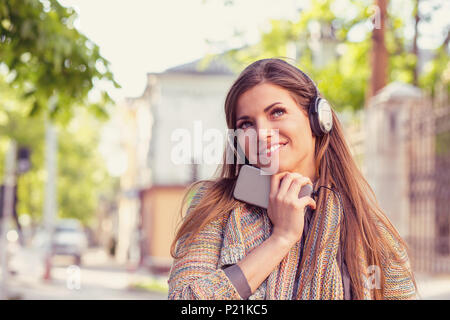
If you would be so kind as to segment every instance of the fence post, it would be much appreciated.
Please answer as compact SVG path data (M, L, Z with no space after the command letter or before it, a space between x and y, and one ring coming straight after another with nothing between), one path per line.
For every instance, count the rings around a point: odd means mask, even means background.
M366 178L373 190L382 209L403 238L408 237L409 225L409 176L407 126L410 116L410 110L415 104L423 103L423 96L421 90L409 84L394 82L385 87L375 96L371 98L366 109L364 118L366 134L365 145L365 156Z

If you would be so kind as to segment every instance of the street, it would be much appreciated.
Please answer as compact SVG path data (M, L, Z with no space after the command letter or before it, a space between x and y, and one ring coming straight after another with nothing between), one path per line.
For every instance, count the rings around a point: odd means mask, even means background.
M142 271L135 272L127 271L125 266L119 265L101 249L90 249L85 253L81 267L74 266L71 257L54 257L49 279L44 279L45 272L43 254L37 250L29 248L21 248L15 255L10 264L10 274L8 280L8 299L43 300L76 300L80 299L93 300L107 300L111 299L118 300L158 300L167 299L166 293L134 289L129 288L130 284L154 278L149 274ZM164 283L164 278L159 281Z

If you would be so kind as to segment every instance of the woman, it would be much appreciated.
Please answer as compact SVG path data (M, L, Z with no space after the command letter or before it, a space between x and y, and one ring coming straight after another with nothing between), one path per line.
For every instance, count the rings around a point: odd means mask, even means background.
M191 185L190 192L196 192L171 247L171 253L174 259L169 278L169 299L415 299L417 288L409 263L406 244L380 209L373 193L351 156L336 114L331 109L332 129L320 134L311 117L310 106L318 96L318 91L311 79L298 69L281 59L263 59L253 63L243 70L228 92L225 103L226 122L229 129L255 130L257 151L250 149L248 144L235 143L244 150L246 163L253 160L257 167L263 168L261 157L277 155L279 169L271 177L269 207L265 209L241 202L233 198L233 190L241 162L226 163L227 148L219 177L213 180L199 181ZM318 200L309 197L297 198L300 187L312 183ZM280 142L268 151L273 140ZM188 192L183 199L184 205L187 198Z

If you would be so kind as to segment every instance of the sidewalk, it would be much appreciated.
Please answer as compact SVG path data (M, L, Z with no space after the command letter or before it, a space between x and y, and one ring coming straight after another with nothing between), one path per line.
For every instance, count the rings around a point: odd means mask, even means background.
M437 275L421 274L417 274L415 275L419 293L419 294L423 300L450 300L450 274Z
M9 291L12 299L39 300L76 300L80 299L93 300L115 299L122 300L167 300L167 294L158 291L140 290L130 288L130 284L150 277L140 273L136 273L117 263L101 250L94 248L85 253L81 267L71 265L71 261L64 259L57 259L52 266L50 279L46 281L43 277L44 271L42 257L34 250L24 249L16 259L16 274L9 277Z

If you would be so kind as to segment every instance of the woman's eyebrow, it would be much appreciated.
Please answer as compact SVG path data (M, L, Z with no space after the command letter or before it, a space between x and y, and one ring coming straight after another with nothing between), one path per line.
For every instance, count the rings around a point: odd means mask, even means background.
M277 104L281 104L281 102L275 102L271 104L264 109L264 112L270 111L268 110ZM244 116L242 116L237 119L236 122L243 119L249 119L250 117L246 115Z

